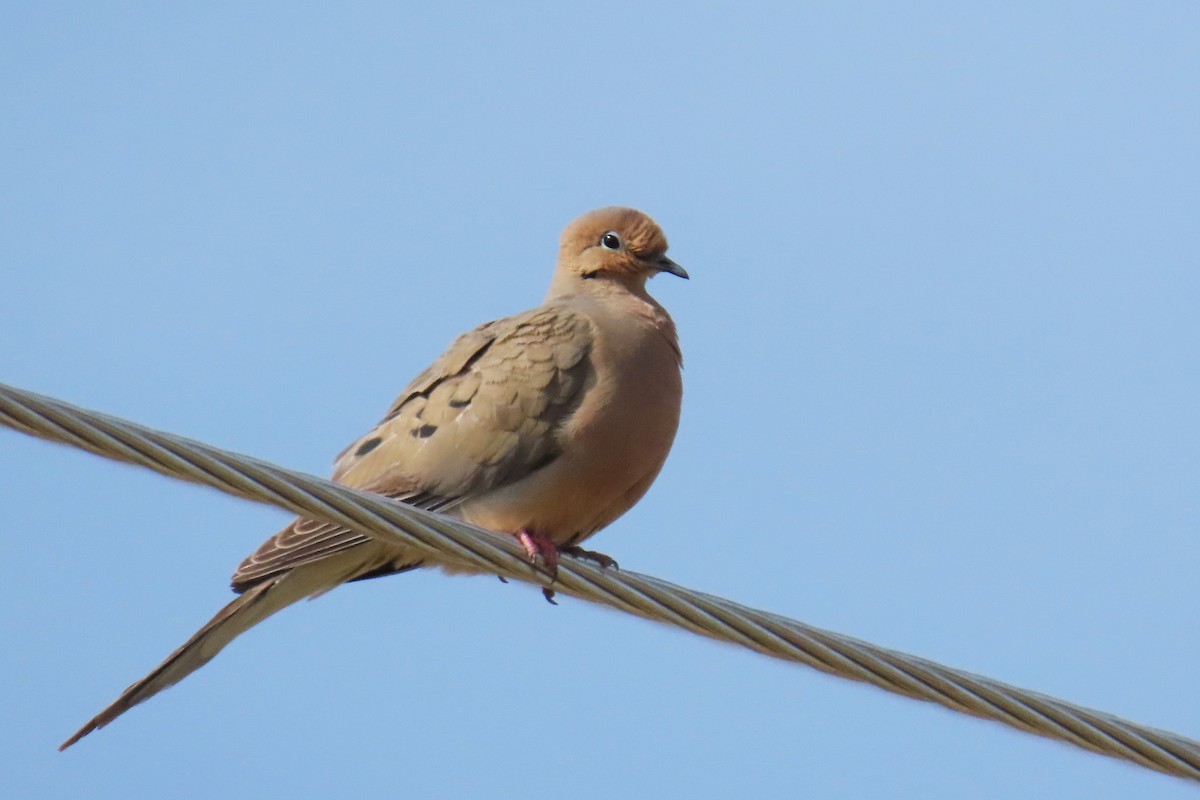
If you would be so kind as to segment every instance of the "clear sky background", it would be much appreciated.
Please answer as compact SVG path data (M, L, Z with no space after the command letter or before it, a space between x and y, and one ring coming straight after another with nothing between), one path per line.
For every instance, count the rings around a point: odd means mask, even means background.
M335 453L375 422L401 387L463 329L540 303L565 223L597 205L632 204L657 217L693 280L655 279L650 288L677 318L686 357L684 417L674 451L657 485L637 508L591 542L632 569L1199 738L1200 588L1200 6L1194 3L826 4L646 4L557 4L102 4L89 9L5 2L0 47L0 380L324 476ZM425 573L347 586L269 619L192 677L61 755L55 746L179 644L228 599L227 578L238 561L286 521L286 514L0 430L1 797L656 797L1193 798L1187 783L568 599L554 609L529 586Z

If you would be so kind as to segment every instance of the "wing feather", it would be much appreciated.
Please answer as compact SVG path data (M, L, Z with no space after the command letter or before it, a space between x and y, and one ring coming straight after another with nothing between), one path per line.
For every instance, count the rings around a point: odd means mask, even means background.
M561 451L558 429L576 407L590 379L591 324L585 317L561 307L551 306L484 325L459 337L447 351L407 386L376 427L338 454L333 480L425 509L445 512L469 498L514 482L553 461ZM369 543L370 537L340 526L300 518L266 541L237 568L231 581L238 593L297 567ZM380 573L410 568L420 560L399 555L396 564Z

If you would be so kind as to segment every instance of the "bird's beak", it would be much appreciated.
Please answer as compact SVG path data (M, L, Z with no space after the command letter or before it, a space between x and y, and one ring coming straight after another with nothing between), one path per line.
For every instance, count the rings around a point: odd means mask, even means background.
M658 271L668 273L684 279L690 279L687 271L681 266L666 256L662 256L652 264Z

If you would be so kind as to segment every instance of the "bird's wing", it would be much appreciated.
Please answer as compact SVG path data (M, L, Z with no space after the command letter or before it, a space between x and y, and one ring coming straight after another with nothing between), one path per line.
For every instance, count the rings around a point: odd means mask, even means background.
M333 478L338 482L431 510L448 511L460 502L516 481L549 464L561 453L560 425L578 405L591 376L588 354L595 334L588 318L561 305L551 305L484 325L459 337L448 350L403 391L378 426L345 449L336 460ZM242 592L268 578L365 543L369 537L339 526L301 518L268 540L239 566L232 579L234 590Z

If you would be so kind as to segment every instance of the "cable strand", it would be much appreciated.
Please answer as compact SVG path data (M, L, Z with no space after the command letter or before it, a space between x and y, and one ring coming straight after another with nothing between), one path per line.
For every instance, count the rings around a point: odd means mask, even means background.
M605 570L578 559L562 558L555 591L817 669L822 672L928 702L1182 778L1200 781L1200 742L906 654L629 571ZM513 538L327 481L12 387L0 383L0 424L29 435L75 447L107 458L141 466L173 478L200 484L249 500L274 505L303 516L343 526L378 539L414 549L433 560L456 562L507 578L546 586L550 578L532 567Z

